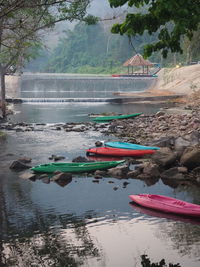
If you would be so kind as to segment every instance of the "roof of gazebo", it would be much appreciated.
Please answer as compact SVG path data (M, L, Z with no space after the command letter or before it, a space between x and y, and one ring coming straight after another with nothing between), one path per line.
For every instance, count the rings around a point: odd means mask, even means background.
M153 66L153 62L152 64L149 60L145 60L142 56L143 55L137 54L131 58L124 63L123 66Z

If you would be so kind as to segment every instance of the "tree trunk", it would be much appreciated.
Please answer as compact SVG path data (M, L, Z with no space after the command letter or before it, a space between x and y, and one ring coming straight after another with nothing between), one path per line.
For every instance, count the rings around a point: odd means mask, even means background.
M0 67L0 73L1 89L1 103L2 117L5 118L6 116L6 106L5 91L5 73L4 68L2 68L1 64Z

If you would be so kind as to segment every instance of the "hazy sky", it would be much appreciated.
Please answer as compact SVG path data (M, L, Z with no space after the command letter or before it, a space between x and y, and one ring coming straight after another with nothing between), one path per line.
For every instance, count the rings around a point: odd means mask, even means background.
M113 17L114 14L116 16L123 11L122 10L121 8L115 9L117 8L110 8L110 6L108 0L93 0L90 7L88 11L88 13L92 14L96 16L99 16L103 18L109 18ZM58 23L55 27L53 31L47 31L47 32L45 36L45 44L46 42L48 48L52 49L53 48L57 45L59 39L63 34L63 30L72 29L75 23L63 22L62 23Z

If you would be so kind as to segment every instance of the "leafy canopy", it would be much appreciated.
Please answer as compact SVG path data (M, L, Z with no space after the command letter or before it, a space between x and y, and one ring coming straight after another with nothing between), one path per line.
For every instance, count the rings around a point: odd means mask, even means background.
M184 35L189 38L190 41L193 36L193 33L198 29L198 25L200 21L200 0L183 0L179 1L171 0L109 0L111 7L117 7L122 6L126 4L130 7L134 6L139 9L137 13L133 13L129 12L126 16L125 20L121 23L114 24L112 28L112 33L120 33L121 35L126 34L129 36L142 35L146 31L150 34L158 31L158 39L156 42L146 45L144 49L144 56L146 57L150 56L153 52L161 50L163 57L167 58L168 51L171 51L173 53L177 52L182 53L181 40ZM145 11L143 13L144 7Z

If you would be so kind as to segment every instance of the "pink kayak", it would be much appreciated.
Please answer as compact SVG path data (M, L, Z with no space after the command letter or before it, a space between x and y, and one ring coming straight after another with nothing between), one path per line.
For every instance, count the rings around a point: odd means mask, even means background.
M169 197L160 195L143 194L139 194L137 195L130 195L129 198L136 203L142 206L153 209L168 213L172 213L181 215L185 215L189 216L198 217L200 218L200 205L189 203L184 201Z
M123 149L108 147L95 147L93 148L87 149L87 154L108 155L106 156L119 156L126 157L124 156L135 157L140 157L148 154L152 154L155 153L155 150L135 150Z

